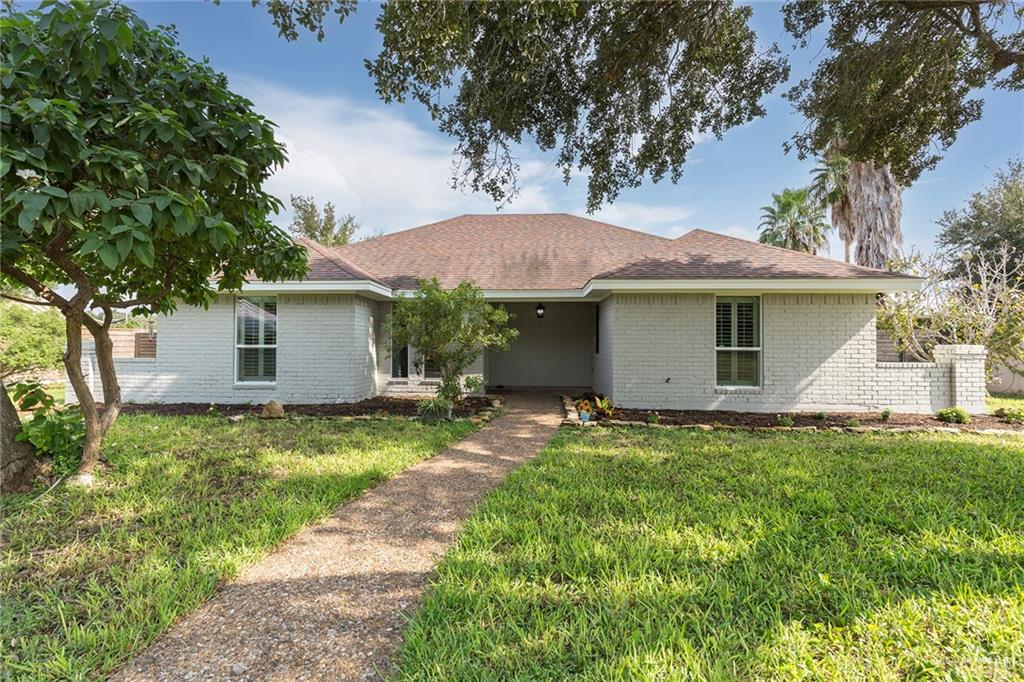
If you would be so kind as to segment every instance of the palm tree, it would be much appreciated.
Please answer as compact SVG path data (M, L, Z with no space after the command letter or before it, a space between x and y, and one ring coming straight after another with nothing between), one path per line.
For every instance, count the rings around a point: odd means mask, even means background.
M882 269L888 260L897 254L902 243L901 222L902 206L901 189L888 164L872 161L854 161L842 155L840 140L829 145L824 158L815 169L811 188L813 197L829 206L832 225L845 245L845 258L848 263L851 259L851 247L856 244L855 260L858 264Z
M823 247L827 248L827 231L831 229L825 218L825 207L819 202L813 199L809 188L792 189L788 188L779 193L773 193L773 205L762 207L761 233L759 239L762 243L815 254Z

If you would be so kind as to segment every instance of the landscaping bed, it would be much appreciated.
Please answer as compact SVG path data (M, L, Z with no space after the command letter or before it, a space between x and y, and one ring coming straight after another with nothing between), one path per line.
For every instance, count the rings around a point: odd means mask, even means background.
M418 416L419 398L387 397L379 396L351 403L284 404L285 415L295 415L320 417L371 416ZM125 404L122 409L123 414L151 414L169 416L183 416L217 414L225 416L248 415L259 416L263 405L184 403L154 403L150 404ZM496 398L481 396L470 396L458 402L453 408L453 416L459 418L476 416L494 407Z
M664 426L706 427L730 429L786 429L817 430L857 429L918 430L943 429L984 432L989 430L1024 432L1024 424L1011 422L998 415L972 415L970 423L964 424L940 421L935 415L900 413L890 413L886 419L880 412L799 412L769 413L716 410L643 410L614 407L610 416L600 411L591 411L588 422L580 422L578 408L582 400L594 405L598 396L588 394L571 398L562 396L567 425L602 424L608 425L637 424Z
M1011 424L1001 418L990 415L973 415L969 424L952 424L940 421L934 415L893 413L886 422L878 412L827 412L822 419L814 413L790 412L782 414L792 419L792 427L842 428L854 426L877 428L921 427L928 428L953 427L963 430L1007 429L1024 432L1024 424ZM779 426L779 414L723 411L676 410L657 410L659 424L670 425L719 425L752 428ZM615 408L614 420L647 422L652 411Z

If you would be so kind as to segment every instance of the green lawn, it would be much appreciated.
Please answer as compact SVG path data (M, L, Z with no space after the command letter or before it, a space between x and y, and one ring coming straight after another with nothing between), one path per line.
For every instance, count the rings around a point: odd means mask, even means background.
M93 491L60 487L37 499L42 491L0 499L0 533L7 545L0 545L0 667L14 678L82 679L101 676L209 597L219 583L267 553L273 546L371 485L434 453L475 429L468 421L434 424L388 419L346 421L307 419L231 423L216 417L122 416L104 446L113 468L103 474Z
M619 429L563 429L538 458L511 475L466 524L457 547L442 562L434 589L408 629L400 662L399 678L483 680L524 679L658 680L681 679L1023 679L1024 663L1024 437L930 434L765 434Z
M1015 407L1019 409L1024 409L1024 396L1004 394L990 394L987 399L987 406L990 413L1000 408L1008 408Z

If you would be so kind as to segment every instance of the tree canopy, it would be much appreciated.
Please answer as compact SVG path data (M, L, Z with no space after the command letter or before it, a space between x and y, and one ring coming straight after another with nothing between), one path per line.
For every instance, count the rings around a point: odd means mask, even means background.
M764 115L760 99L787 78L788 68L774 45L761 50L749 24L751 9L720 0L699 3L630 1L624 2L383 2L377 24L383 39L382 51L366 65L384 102L414 100L425 106L442 131L456 140L456 183L489 193L498 203L508 200L517 191L517 148L529 137L543 150L557 150L556 163L567 179L574 171L588 174L588 209L614 200L623 188L637 186L646 178L679 180L688 151L704 136L722 136L726 130ZM351 11L352 2L266 2L284 38L295 39L300 25L322 36L325 6L333 6L341 20Z
M130 8L110 2L46 2L25 13L9 7L0 22L0 83L3 87L0 219L0 279L29 289L65 315L68 349L65 365L86 419L87 437L83 468L95 462L100 438L118 414L120 397L108 334L113 308L134 306L139 312L167 312L179 302L204 305L220 290L237 289L250 271L264 280L295 279L306 273L305 252L268 219L281 205L261 185L285 160L284 148L275 140L273 124L255 112L250 101L230 91L225 76L180 52L172 28L149 28ZM105 401L101 417L80 367L81 325L93 334ZM98 308L101 322L85 313Z
M1024 18L1024 6L1005 0L905 0L894 2L863 2L859 0L797 0L786 3L783 10L786 29L805 47L818 27L827 30L824 53L811 76L798 83L787 95L811 125L794 136L792 144L802 156L822 155L835 139L843 139L843 154L854 160L889 165L899 185L908 186L924 170L933 168L964 126L982 117L983 104L976 91L986 85L1018 91L1024 86L1024 33L1019 22Z
M321 212L312 196L291 195L290 200L293 211L293 216L290 228L293 234L306 237L326 246L335 247L352 243L360 226L353 214L347 214L339 220L336 216L336 211L333 202L325 203Z
M0 379L5 381L12 376L40 371L53 370L59 367L64 350L64 320L54 309L34 309L29 305L0 301Z
M1011 257L1018 262L1024 262L1024 159L1018 158L1009 160L1005 167L996 170L992 182L987 187L971 196L964 208L947 210L938 221L941 230L938 240L939 246L953 253L971 252L994 255L1005 243L1011 250ZM962 274L962 267L956 269Z

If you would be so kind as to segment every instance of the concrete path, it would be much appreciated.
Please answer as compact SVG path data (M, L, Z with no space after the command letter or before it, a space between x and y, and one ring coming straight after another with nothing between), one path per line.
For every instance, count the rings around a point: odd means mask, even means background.
M406 620L419 603L435 565L455 540L460 522L472 512L479 499L546 444L560 423L561 411L556 395L513 393L508 396L505 414L433 458L415 465L339 509L331 518L305 529L218 592L211 600L166 632L112 677L119 680L304 679L360 680L377 679L389 670Z

